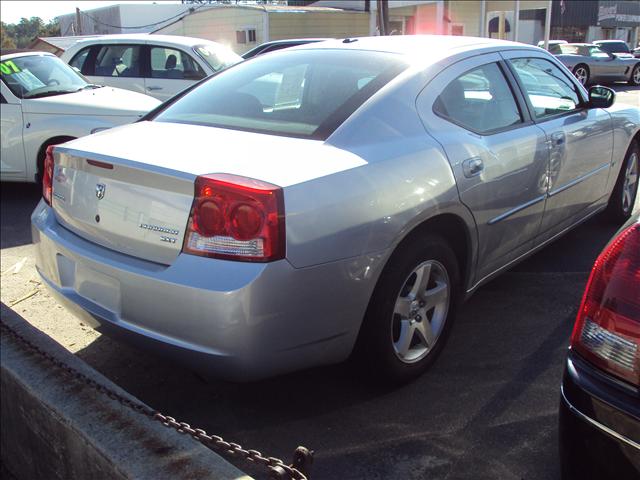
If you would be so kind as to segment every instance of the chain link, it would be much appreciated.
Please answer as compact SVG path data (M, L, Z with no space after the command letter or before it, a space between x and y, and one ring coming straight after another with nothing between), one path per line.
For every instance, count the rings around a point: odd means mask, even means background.
M186 422L180 422L171 416L165 415L140 402L137 402L118 393L90 378L52 355L30 341L5 323L0 321L0 327L3 332L19 341L32 352L37 354L71 377L129 408L154 420L158 421L167 427L175 430L179 433L188 435L214 451L236 458L242 459L267 468L270 474L270 478L276 480L308 480L308 476L296 467L286 464L280 459L263 455L260 451L252 449L245 449L239 444L226 441L218 435L208 434L204 429L194 428ZM298 447L295 454L299 459L301 455L311 456L312 452L303 447Z

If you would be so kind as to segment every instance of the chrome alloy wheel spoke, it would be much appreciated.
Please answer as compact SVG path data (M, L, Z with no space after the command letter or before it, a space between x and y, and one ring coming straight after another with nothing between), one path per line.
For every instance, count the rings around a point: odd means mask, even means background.
M448 275L443 265L436 261L427 261L417 266L408 277L397 297L394 306L391 336L394 350L398 358L405 363L414 363L425 357L431 350L437 341L445 323L448 307L450 291Z
M623 189L623 200L622 198L623 209L626 211L633 206L633 197L636 184L638 180L638 169L637 154L634 153L630 158L628 166L625 175L625 179Z

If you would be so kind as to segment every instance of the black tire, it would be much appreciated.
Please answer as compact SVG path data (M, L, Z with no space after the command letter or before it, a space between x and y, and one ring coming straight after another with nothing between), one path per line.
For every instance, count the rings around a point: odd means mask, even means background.
M605 212L607 218L612 221L618 223L624 223L631 215L638 192L638 186L640 183L638 177L640 158L640 149L635 139L631 144L622 163L616 182L615 186L609 200L607 208ZM630 173L635 175L635 185L627 182L631 178Z
M580 64L575 66L572 72L574 75L582 85L587 86L589 82L590 78L590 71L588 66L584 64ZM584 75L581 73L584 72Z
M460 277L458 259L442 237L435 235L416 236L402 243L391 257L376 286L368 307L355 350L355 359L361 370L377 383L404 383L413 379L425 372L434 362L445 344L454 320L460 296ZM410 323L410 319L400 320L399 314L395 313L396 303L403 296L403 289L411 288L410 281L415 274L414 270L426 263L431 265L433 277L431 287L427 283L425 293L441 288L441 282L435 283L437 279L448 278L448 298L446 302L442 300L438 307L427 310L428 304L423 307L424 319L417 322L429 322L429 331L433 333L432 320L436 321L436 311L442 312L443 304L447 303L446 314L438 313L440 329L431 347L426 350L423 357L417 356L414 361L401 360L396 344L401 342L394 337L401 321ZM417 345L416 349L420 349L422 345ZM441 268L446 274L442 275ZM421 316L416 314L415 319Z
M38 152L37 159L37 171L35 180L37 184L41 184L43 179L44 161L47 147L51 145L56 145L75 139L75 137L56 137L50 139L43 143Z
M634 67L633 69L629 80L628 83L633 86L637 86L640 85L640 63L637 63Z

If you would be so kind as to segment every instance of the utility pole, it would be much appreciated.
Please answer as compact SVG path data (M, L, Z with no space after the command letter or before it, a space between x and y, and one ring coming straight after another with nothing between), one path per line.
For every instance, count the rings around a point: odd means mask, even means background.
M380 35L388 35L389 31L389 25L388 4L388 0L377 0L378 28Z
M81 22L80 9L76 7L76 30L75 34L78 35L82 35L82 27Z

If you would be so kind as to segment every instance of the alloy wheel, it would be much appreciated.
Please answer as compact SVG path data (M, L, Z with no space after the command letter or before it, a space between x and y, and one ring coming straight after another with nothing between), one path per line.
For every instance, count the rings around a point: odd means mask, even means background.
M449 308L450 290L450 280L445 268L439 261L431 260L420 264L410 273L397 296L394 307L391 331L391 335L394 351L399 360L405 363L415 363L426 357L435 345L444 328Z
M633 74L633 82L637 85L639 85L640 83L640 66L636 66L633 71L632 76Z
M587 71L585 67L578 67L574 72L575 76L582 85L585 85L587 81L588 77L588 75Z
M624 182L622 190L622 206L624 213L628 212L633 208L633 204L635 200L635 195L637 191L638 173L638 154L635 152L630 155L626 168Z

